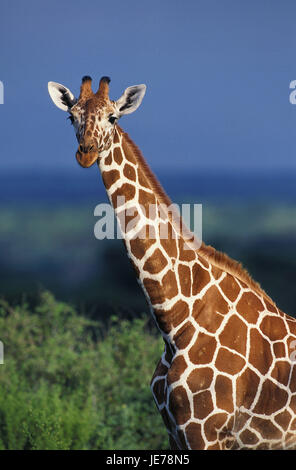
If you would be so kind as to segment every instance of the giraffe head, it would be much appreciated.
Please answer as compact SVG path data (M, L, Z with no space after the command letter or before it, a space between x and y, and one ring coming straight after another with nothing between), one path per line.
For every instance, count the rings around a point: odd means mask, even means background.
M94 93L91 86L92 79L88 76L84 76L82 80L79 97L77 100L70 90L61 84L54 82L49 82L48 87L49 93L53 101L57 107L69 113L69 118L74 127L76 135L79 145L76 154L76 158L79 164L84 167L89 167L95 163L98 159L108 151L112 143L114 135L116 122L121 116L134 112L140 105L146 91L146 87L144 84L128 87L117 101L113 101L109 99L109 89L110 77L101 77L98 91Z

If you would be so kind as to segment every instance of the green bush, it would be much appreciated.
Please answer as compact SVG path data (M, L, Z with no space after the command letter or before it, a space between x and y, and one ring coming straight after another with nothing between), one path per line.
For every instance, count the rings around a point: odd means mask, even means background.
M31 311L25 303L14 308L1 300L0 311L0 338L4 345L4 364L0 366L0 449L164 449L169 446L166 432L153 400L149 385L152 374L163 349L161 338L149 331L146 318L142 317L130 321L112 317L107 327L81 316L69 305L56 301L50 293L44 291L37 306Z

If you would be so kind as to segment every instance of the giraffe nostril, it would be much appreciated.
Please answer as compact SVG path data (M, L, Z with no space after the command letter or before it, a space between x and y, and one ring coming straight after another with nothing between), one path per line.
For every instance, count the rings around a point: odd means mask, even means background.
M93 151L94 145L88 145L80 144L79 147L79 151L82 153L87 153L91 151L92 149Z

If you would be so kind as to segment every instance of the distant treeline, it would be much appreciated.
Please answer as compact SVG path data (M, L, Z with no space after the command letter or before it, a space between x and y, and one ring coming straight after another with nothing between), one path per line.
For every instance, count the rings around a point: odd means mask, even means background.
M186 172L157 171L156 175L167 193L173 199L193 198L196 203L218 203L222 201L255 201L291 203L296 203L296 174L289 172L251 172L245 171L237 172L195 171ZM69 173L62 169L46 172L22 171L4 172L0 173L0 203L32 203L71 204L84 202L99 203L103 199L107 200L102 180L96 165L86 171L77 166L77 170Z
M64 172L48 173L0 174L0 295L14 302L25 297L32 301L41 289L49 289L61 299L75 303L98 319L104 317L106 311L111 311L129 318L142 311L147 311L147 305L126 255L122 240L96 240L94 234L94 227L97 220L93 213L96 205L107 200L104 187L96 167L86 170L80 169L70 174ZM292 315L296 314L296 188L294 174L223 174L201 172L197 174L160 174L160 180L175 203L201 203L203 210L203 240L242 263L283 310Z

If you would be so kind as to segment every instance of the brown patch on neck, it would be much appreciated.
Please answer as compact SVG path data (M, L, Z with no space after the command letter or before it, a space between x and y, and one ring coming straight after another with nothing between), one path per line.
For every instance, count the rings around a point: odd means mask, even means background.
M145 160L140 150L136 145L131 139L127 133L125 133L117 124L117 129L122 138L122 146L124 150L125 156L128 160L134 163L138 163L139 168L145 176L148 183L149 187L153 192L156 196L159 202L168 205L172 204L172 202L165 192L161 185L158 181Z
M276 306L274 302L265 292L257 282L252 279L248 272L244 269L240 263L232 259L227 255L216 250L211 246L206 245L202 242L200 248L195 251L204 263L208 262L212 265L228 273L246 284L252 289L263 297L274 306ZM147 187L151 189L160 203L170 206L172 202L165 192L146 162L140 150L125 132L117 124L116 128L122 139L122 145L126 158L132 162L138 164L139 170L145 177ZM191 250L185 250L189 254Z
M274 306L276 306L275 303L266 293L256 281L254 281L247 271L240 263L232 259L227 255L214 249L212 246L206 245L203 242L201 246L197 251L198 255L207 260L211 264L232 275L239 280L245 283L252 289L256 292L261 295L269 302Z

